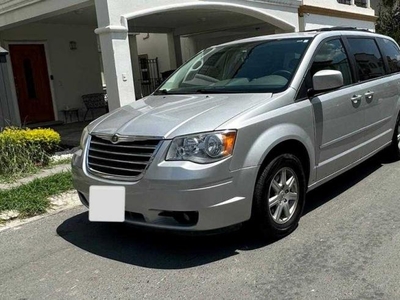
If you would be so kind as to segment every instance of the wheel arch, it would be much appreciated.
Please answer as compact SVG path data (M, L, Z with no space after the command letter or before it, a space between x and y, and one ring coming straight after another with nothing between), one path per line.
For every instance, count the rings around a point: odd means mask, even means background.
M308 162L309 156L306 146L298 140L294 139L288 139L278 143L268 152L260 166L257 177L257 182L254 193L252 205L252 214L251 221L262 234L267 237L280 238L288 234L296 229L298 222L301 217L304 206L309 175L310 171L309 169L310 163ZM264 190L270 185L273 179L272 175L276 174L271 172L276 172L281 166L280 164L285 163L280 159L273 159L283 154L287 154L283 158L289 159L294 156L298 158L303 167L305 175L305 186L300 184L297 199L297 207L290 219L286 222L277 224L275 223L269 200L269 191ZM283 195L291 191L285 193L283 189L274 196L279 197L284 197ZM282 198L277 205L282 207L283 203ZM291 159L291 164L295 163ZM268 172L265 171L267 166Z
M303 143L296 139L289 139L282 141L277 144L271 149L268 152L264 157L261 163L258 171L257 180L261 174L270 161L279 155L286 153L295 155L300 161L302 165L306 178L307 186L310 180L311 170L311 162L310 155L306 147Z

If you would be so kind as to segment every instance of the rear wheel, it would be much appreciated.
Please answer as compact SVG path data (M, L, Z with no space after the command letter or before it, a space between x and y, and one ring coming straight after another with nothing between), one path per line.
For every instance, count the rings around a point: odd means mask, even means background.
M304 207L306 188L306 183L304 171L300 161L297 157L291 154L284 154L275 158L265 167L258 180L255 189L253 211L253 222L260 233L265 237L275 239L280 238L289 234L296 228Z
M394 133L391 146L391 151L394 158L398 160L399 158L400 160L400 113L399 116L397 118L396 124L395 126Z

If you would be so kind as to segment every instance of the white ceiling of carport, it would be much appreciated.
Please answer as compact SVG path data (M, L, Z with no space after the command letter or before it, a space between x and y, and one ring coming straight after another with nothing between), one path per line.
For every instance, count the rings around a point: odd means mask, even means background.
M247 27L253 25L256 27L261 24L263 24L262 21L246 15L233 12L207 9L199 9L191 10L188 9L184 10L158 13L129 20L129 30L132 32L152 32L156 33L167 32L174 32L179 35L187 35L198 34L206 32L213 32L233 28L238 28Z
M70 12L51 17L41 20L40 23L51 24L83 25L87 25L97 27L97 18L95 8L94 6L90 6L85 8L80 9Z
M161 33L174 32L179 35L192 35L207 34L220 31L233 32L246 32L253 31L260 28L265 32L265 28L268 27L268 31L273 33L275 27L269 24L263 23L259 20L246 15L233 12L207 9L201 9L191 10L188 9L184 10L158 13L129 20L129 28L130 32L140 32ZM97 27L96 11L94 6L90 6L85 8L40 20L40 23L53 24L66 24L85 25Z

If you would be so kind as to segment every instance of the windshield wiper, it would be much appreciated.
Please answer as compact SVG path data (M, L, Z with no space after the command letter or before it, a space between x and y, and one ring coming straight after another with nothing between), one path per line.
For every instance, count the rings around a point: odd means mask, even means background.
M154 93L154 95L168 95L169 94L168 90L164 89L160 90L159 90Z
M227 89L218 89L212 88L208 89L202 88L204 89L198 89L194 91L187 91L183 92L175 91L169 91L165 89L162 89L155 92L154 95L179 95L194 94L192 93L199 94L210 94L227 93L231 93L235 91L225 90Z
M205 94L220 93L229 93L229 92L223 89L197 89L195 93L201 94Z

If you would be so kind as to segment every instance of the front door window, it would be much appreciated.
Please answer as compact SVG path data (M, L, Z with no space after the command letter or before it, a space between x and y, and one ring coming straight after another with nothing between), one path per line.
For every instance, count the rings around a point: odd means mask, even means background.
M33 75L31 60L29 58L25 58L27 59L24 59L23 64L25 78L27 94L30 99L35 99L36 97L36 92L34 80Z
M318 51L315 58L311 68L311 77L317 72L321 70L336 70L341 72L343 76L344 85L350 85L353 81L351 71L348 58L342 43L339 39L335 39L323 43L321 47Z

